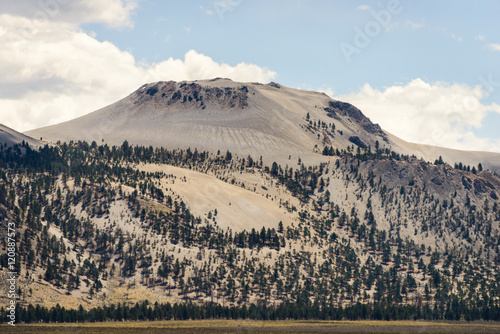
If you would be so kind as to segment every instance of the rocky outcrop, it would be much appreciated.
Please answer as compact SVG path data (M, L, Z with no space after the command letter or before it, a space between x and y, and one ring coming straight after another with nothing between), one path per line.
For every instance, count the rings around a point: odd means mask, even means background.
M204 109L210 105L216 106L220 108L236 108L243 109L248 106L248 87L244 85L236 87L216 87L202 86L194 82L190 83L183 82L179 83L170 81L168 82L158 82L153 84L145 85L135 92L136 98L135 104L150 103L164 104L167 107L173 106L180 107L186 107Z
M372 123L370 119L363 114L359 109L352 105L348 103L339 101L330 101L328 107L324 108L328 116L336 119L340 119L340 117L348 117L357 122L368 132L374 134L379 135L385 138L387 137L379 125Z

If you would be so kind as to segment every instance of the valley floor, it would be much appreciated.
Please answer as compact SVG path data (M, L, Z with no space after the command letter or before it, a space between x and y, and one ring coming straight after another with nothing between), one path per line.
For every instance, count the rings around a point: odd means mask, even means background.
M194 333L198 334L221 333L258 333L262 334L269 333L451 333L455 334L468 333L500 333L500 322L438 322L416 321L259 321L237 320L203 320L199 321L167 321L145 322L116 322L73 324L46 324L9 326L8 333L105 333L109 334L116 333ZM1 325L0 332L7 329L7 325Z

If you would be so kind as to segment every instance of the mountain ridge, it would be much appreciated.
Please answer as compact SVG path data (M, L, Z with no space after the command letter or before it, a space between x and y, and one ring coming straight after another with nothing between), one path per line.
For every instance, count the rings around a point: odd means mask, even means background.
M325 139L318 139L317 134L307 129L309 121L304 119L309 113L311 122L319 121L333 123L334 118L326 117L323 109L331 99L324 94L293 89L275 84L240 83L223 79L192 82L160 82L144 85L125 98L107 107L69 122L27 132L29 135L42 137L53 142L75 140L84 140L119 145L126 139L132 144L188 148L208 149L213 152L220 150L228 150L242 155L263 156L267 161L278 158L280 162L285 163L291 153L295 161L300 157L305 163L315 163L325 160L313 149L321 150ZM338 131L348 131L352 133L359 128L355 122L330 132L335 132L341 149L351 144L347 136L341 136ZM374 142L366 136L361 135L361 139L374 146Z
M0 144L3 144L4 146L11 147L15 145L18 145L23 143L28 144L33 147L39 147L43 145L42 142L31 137L23 134L13 129L2 124L0 124Z
M180 82L162 81L144 85L123 99L103 108L68 122L28 131L26 135L43 139L51 143L82 140L119 145L126 139L133 145L150 145L160 147L196 148L213 152L227 150L242 155L263 156L264 160L270 163L275 160L283 164L300 160L308 165L326 161L318 154L326 144L336 149L345 149L353 143L375 147L376 142L398 153L416 156L432 163L440 157L450 165L461 162L466 165L476 165L480 162L486 168L498 173L500 169L500 154L487 152L463 151L407 142L387 132L364 115L361 110L350 104L332 99L323 93L290 88L277 84L243 83L221 78L209 80L187 81ZM326 125L316 130L312 130L313 121ZM359 138L353 142L350 137Z

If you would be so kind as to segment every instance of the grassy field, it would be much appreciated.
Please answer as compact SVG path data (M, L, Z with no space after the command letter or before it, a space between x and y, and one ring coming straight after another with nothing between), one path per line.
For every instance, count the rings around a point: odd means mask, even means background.
M257 333L261 334L274 333L398 333L451 333L455 334L470 333L500 333L500 323L474 322L476 323L448 322L400 321L387 322L383 321L253 321L206 320L204 321L169 321L147 322L116 322L81 324L74 324L18 325L14 327L4 325L0 326L0 333L27 333L31 334L42 333L104 333L108 334L121 333L169 333L192 334L207 334L216 333L220 334L239 333Z

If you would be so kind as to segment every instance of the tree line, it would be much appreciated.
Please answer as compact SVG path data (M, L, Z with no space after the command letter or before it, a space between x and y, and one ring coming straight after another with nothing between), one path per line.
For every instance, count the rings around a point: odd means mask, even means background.
M146 300L131 306L124 303L106 305L86 310L80 305L78 309L68 309L59 305L50 308L38 305L16 306L16 313L19 317L20 323L75 323L117 321L138 321L183 320L226 319L240 320L244 319L259 320L406 320L445 320L452 321L460 320L473 321L477 320L500 321L500 307L484 306L480 308L468 308L463 304L455 300L449 301L444 309L427 305L393 305L356 303L345 307L332 305L306 302L296 303L285 302L278 305L253 304L237 306L225 306L215 303L196 304L191 302L183 303L157 303L151 304ZM5 322L7 311L3 306L0 310L1 319Z

